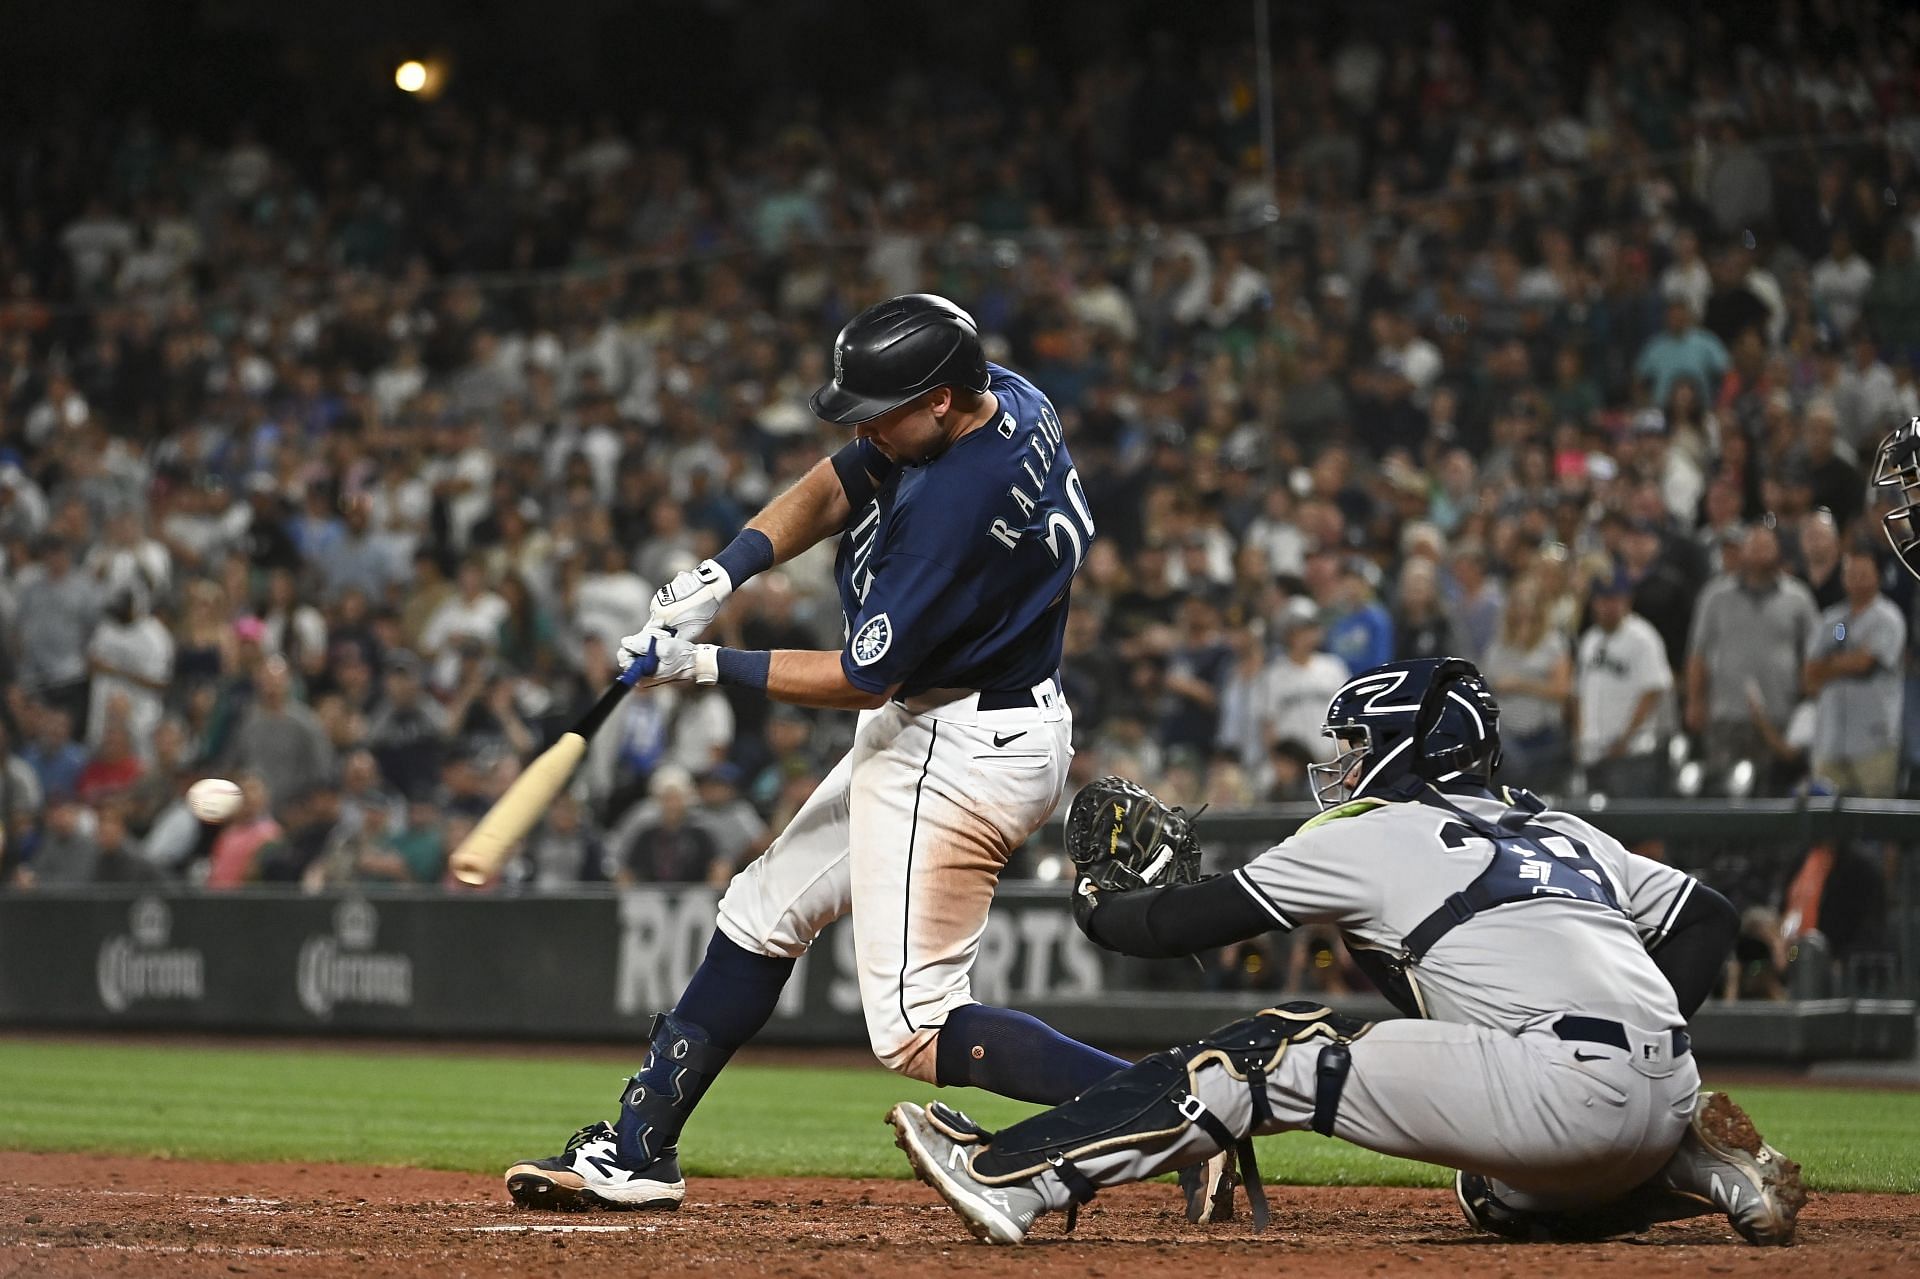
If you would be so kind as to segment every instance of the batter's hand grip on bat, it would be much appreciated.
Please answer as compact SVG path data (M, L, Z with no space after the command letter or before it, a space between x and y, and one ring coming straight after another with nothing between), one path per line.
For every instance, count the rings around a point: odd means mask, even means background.
M658 660L656 652L657 641L650 639L647 651L637 656L618 677L618 683L631 689L639 679L651 677L658 669Z

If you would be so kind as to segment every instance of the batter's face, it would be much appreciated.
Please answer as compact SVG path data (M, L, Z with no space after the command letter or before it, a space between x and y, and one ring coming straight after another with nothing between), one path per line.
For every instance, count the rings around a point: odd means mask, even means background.
M856 426L856 437L870 441L889 460L904 465L918 465L933 460L951 444L954 430L953 397L950 389L942 388Z

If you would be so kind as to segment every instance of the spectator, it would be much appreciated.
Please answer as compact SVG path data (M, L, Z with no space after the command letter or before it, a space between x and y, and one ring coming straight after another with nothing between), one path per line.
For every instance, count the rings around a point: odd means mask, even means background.
M8 728L7 716L0 714L0 887L4 887L11 879L32 847L42 805L42 792L35 769L14 749L12 735Z
M591 800L608 820L615 818L647 791L656 769L672 765L690 777L723 761L732 736L733 722L730 706L718 688L668 686L640 690L626 699L592 741L582 770Z
M1662 793L1661 711L1673 682L1664 647L1652 625L1630 612L1631 584L1622 573L1596 583L1591 601L1593 624L1580 638L1576 667L1575 697L1576 757L1590 792L1647 799Z
M99 589L90 576L74 572L72 548L62 536L49 535L38 545L38 574L26 577L18 596L18 627L19 677L23 686L42 700L63 709L74 723L84 723L88 710L88 646L100 609Z
M1219 724L1214 746L1216 751L1237 759L1245 770L1258 770L1264 765L1272 724L1272 680L1264 619L1257 618L1227 629L1225 637L1233 658L1222 678L1219 694ZM1076 730L1080 722L1076 711Z
M1331 760L1335 744L1321 733L1328 704L1350 676L1350 668L1335 654L1320 651L1327 634L1312 600L1297 596L1286 604L1280 624L1284 650L1270 668L1270 715L1269 746L1292 744L1310 761Z
M97 851L93 871L93 882L101 883L153 884L160 879L160 871L147 858L137 839L129 832L124 815L117 806L109 805L100 810L97 817L95 840Z
M257 773L268 795L292 797L305 794L334 775L335 753L313 711L291 697L291 673L286 662L277 656L265 659L251 704L241 717L228 752L229 767L245 766Z
M1489 576L1486 556L1478 547L1468 544L1456 548L1451 560L1450 626L1454 652L1477 663L1485 662L1501 626L1505 603L1503 589Z
M1800 698L1802 667L1818 614L1806 585L1782 573L1778 537L1770 526L1759 524L1748 527L1741 543L1739 570L1716 579L1702 592L1695 610L1686 675L1686 727L1703 741L1708 771L1722 774L1739 760L1757 761L1767 757L1764 741L1754 723L1750 689L1772 724L1784 726Z
M1814 265L1811 275L1811 289L1813 302L1840 338L1852 336L1873 281L1873 270L1870 264L1855 251L1851 236L1844 225L1834 229L1827 256Z
M1335 590L1335 616L1328 629L1326 644L1332 654L1340 659L1349 671L1363 671L1392 660L1395 651L1393 622L1387 611L1377 600L1365 566L1358 557L1348 557L1341 564Z
M604 845L587 822L585 808L573 794L563 794L555 802L529 841L527 852L532 885L544 889L560 889L586 882L605 882L606 876Z
M1501 737L1505 771L1530 787L1551 788L1562 775L1569 759L1565 709L1574 687L1573 664L1565 636L1549 625L1545 600L1535 578L1522 577L1508 594L1499 635L1487 652L1486 670L1501 707Z
M445 709L425 694L420 659L411 652L400 648L386 657L385 701L368 723L368 743L387 785L407 800L423 799L439 776L443 740L449 728Z
M1632 610L1652 624L1661 636L1672 667L1683 668L1689 628L1696 599L1696 585L1686 570L1676 560L1686 547L1684 542L1669 543L1663 536L1660 526L1648 518L1627 520L1619 542L1621 568L1633 585Z
M362 850L355 868L355 878L377 882L430 884L438 881L444 872L447 853L447 823L439 806L425 799L415 798L406 806L405 821L394 828L385 815L371 817L361 841Z
M1232 652L1222 631L1220 611L1212 601L1199 594L1189 596L1181 603L1178 630L1181 640L1167 662L1164 680L1170 707L1159 726L1160 738L1169 750L1184 749L1202 757L1211 753L1219 722L1221 688L1232 662Z
M635 618L646 616L653 588L630 568L626 555L617 544L609 542L591 553L595 567L582 575L574 599L574 623L582 632L599 637L610 650L617 648L620 639L630 632Z
M1683 299L1668 302L1666 309L1666 326L1663 332L1649 340L1641 350L1633 368L1642 403L1664 404L1669 399L1673 385L1680 379L1691 379L1704 400L1712 401L1718 394L1722 377L1731 365L1726 347L1711 332L1699 327L1691 304Z
M325 780L279 806L285 818L283 838L264 848L257 861L257 876L260 881L270 883L304 882L310 871L319 866L345 836L341 829L340 793L333 783Z
M1911 363L1920 358L1920 261L1915 252L1915 229L1910 226L1892 228L1886 239L1884 260L1876 272L1863 305L1867 326L1896 360Z
M1807 415L1810 428L1817 413L1827 431L1827 453L1843 449L1852 459L1863 460L1870 458L1889 431L1896 425L1901 406L1900 388L1891 368L1879 358L1879 351L1873 336L1864 329L1856 333L1850 345L1851 358L1836 374L1829 394L1808 406ZM1860 501L1857 493L1846 494L1847 509L1858 512Z
M88 743L97 746L108 728L108 706L117 702L123 707L125 726L135 747L150 744L162 718L174 666L175 641L167 626L148 611L143 590L122 586L111 596L86 648L91 675Z
M242 807L220 830L212 845L205 884L208 888L221 889L240 887L257 880L259 863L263 850L283 838L283 830L272 814L272 797L260 773L247 771L234 778L242 790Z
M433 663L434 682L441 687L453 686L458 660L458 640L471 639L490 652L497 646L502 626L508 617L508 606L499 595L487 588L483 566L477 558L464 562L459 569L455 594L437 609L427 623L420 641L421 653Z
M1841 564L1841 541L1834 516L1827 509L1816 509L1803 520L1799 531L1800 579L1809 589L1817 610L1823 613L1843 599L1845 594Z
M1808 693L1817 699L1813 764L1815 773L1835 786L1842 794L1869 797L1890 797L1897 793L1903 702L1903 668L1907 631L1901 612L1879 591L1880 569L1871 551L1857 548L1845 555L1842 568L1846 599L1825 611L1813 636L1804 676Z
M1815 505L1828 511L1842 529L1851 527L1864 510L1866 485L1860 469L1837 453L1838 422L1831 405L1821 402L1808 407L1805 424L1804 455L1800 462Z
M67 710L59 706L47 705L36 708L32 714L33 734L20 756L33 771L40 796L45 803L73 798L88 758L88 752L72 739L72 718Z
M760 855L772 840L765 822L740 792L741 771L730 762L722 762L708 769L697 778L699 817L714 838L717 859L726 865L729 875Z
M622 845L615 846L615 880L623 886L638 883L723 883L730 869L719 857L718 846L711 831L691 817L690 806L694 797L694 784L684 769L672 765L658 771L650 787L658 808L652 820L634 830Z
M327 624L319 609L300 600L298 580L292 570L281 568L269 572L267 600L260 618L263 625L263 645L266 652L281 657L302 679L310 679L323 671L328 654Z
M101 743L77 778L74 792L82 803L94 806L129 797L144 775L145 768L134 749L134 738L124 715L115 715L103 733Z
M1442 606L1437 573L1430 560L1407 561L1401 572L1398 610L1392 621L1392 630L1396 638L1395 661L1452 655L1457 651L1451 624Z
M98 819L94 810L76 799L70 797L54 801L48 808L45 828L32 860L27 867L27 882L40 887L69 886L93 882L100 852L97 839Z

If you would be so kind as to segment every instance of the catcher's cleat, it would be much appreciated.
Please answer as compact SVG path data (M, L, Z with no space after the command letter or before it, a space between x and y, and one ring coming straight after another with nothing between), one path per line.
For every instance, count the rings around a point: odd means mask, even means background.
M1591 1243L1640 1233L1654 1222L1639 1191L1615 1202L1561 1212L1537 1212L1524 1208L1517 1208L1493 1192L1493 1179L1474 1172L1453 1173L1453 1197L1460 1201L1460 1211L1470 1226L1518 1243ZM1692 1209L1676 1215L1688 1216Z
M1028 1185L988 1186L972 1179L969 1148L957 1142L929 1120L926 1111L919 1105L901 1102L888 1112L887 1121L896 1131L896 1144L905 1152L919 1179L937 1190L958 1215L974 1237L989 1244L1019 1244L1037 1217L1046 1210L1042 1196Z
M613 1210L676 1210L684 1197L685 1183L678 1168L676 1150L670 1149L640 1170L620 1165L613 1126L603 1121L579 1129L559 1156L516 1163L505 1174L507 1190L516 1205L525 1208L578 1212L598 1207Z
M1510 1208L1494 1195L1488 1177L1463 1171L1456 1171L1455 1194L1465 1219L1475 1229L1511 1240L1526 1242L1544 1241L1537 1236L1535 1223L1530 1215Z
M1235 1214L1235 1190L1240 1183L1232 1149L1220 1151L1202 1162L1180 1171L1178 1181L1185 1197L1187 1219L1192 1223L1222 1223L1232 1220Z
M1724 1212L1735 1230L1750 1243L1766 1246L1790 1244L1794 1237L1797 1215L1808 1199L1798 1164L1764 1142L1746 1113L1724 1093L1701 1092L1687 1132L1658 1180L1668 1189L1710 1204Z

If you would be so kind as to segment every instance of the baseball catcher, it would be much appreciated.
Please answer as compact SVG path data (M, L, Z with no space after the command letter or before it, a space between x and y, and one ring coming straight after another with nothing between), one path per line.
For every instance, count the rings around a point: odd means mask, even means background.
M1105 779L1074 803L1075 919L1096 944L1134 956L1178 956L1313 922L1339 927L1357 963L1407 1018L1366 1025L1306 1002L1267 1009L1110 1076L1071 1101L994 1133L947 1106L896 1105L888 1118L919 1177L935 1187L981 1240L1018 1243L1044 1212L1071 1212L1101 1189L1237 1152L1258 1227L1267 1219L1249 1136L1307 1129L1388 1154L1455 1167L1459 1205L1473 1227L1516 1240L1586 1240L1639 1231L1653 1222L1721 1211L1750 1243L1790 1243L1805 1195L1797 1165L1763 1142L1742 1110L1723 1094L1702 1092L1685 1022L1712 988L1737 930L1737 913L1719 894L1671 867L1637 856L1587 822L1492 781L1500 758L1497 703L1473 664L1453 658L1391 663L1352 679L1331 701L1324 729L1340 750L1313 774L1320 815L1232 875L1135 885L1165 855L1167 870L1198 855L1188 822L1140 789Z

